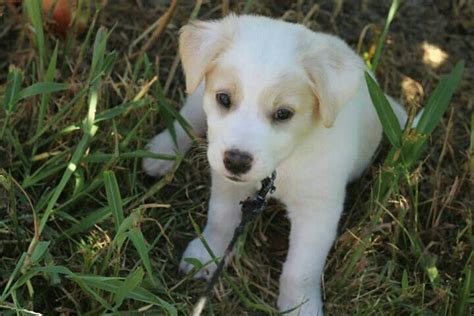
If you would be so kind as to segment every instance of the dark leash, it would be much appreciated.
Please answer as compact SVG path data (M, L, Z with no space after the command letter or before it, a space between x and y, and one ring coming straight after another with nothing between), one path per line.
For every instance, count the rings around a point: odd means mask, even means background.
M253 198L249 197L243 201L240 202L242 215L241 222L236 228L233 236L218 264L216 269L203 294L199 299L193 310L193 316L199 316L204 308L207 301L211 296L211 293L214 286L219 278L225 264L226 259L232 251L238 239L244 231L247 224L253 220L256 216L262 212L266 205L266 197L269 193L273 193L275 190L274 182L276 178L276 170L269 176L261 181L261 188Z

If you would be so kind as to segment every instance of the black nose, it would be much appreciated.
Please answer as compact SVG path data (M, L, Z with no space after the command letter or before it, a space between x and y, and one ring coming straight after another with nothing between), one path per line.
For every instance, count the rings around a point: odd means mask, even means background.
M253 158L251 154L237 150L229 150L224 153L224 157L223 161L226 169L236 175L243 174L247 172L251 169L251 165Z

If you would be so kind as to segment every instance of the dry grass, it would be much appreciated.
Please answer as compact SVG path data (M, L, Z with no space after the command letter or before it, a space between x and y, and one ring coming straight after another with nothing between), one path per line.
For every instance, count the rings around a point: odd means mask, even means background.
M53 79L73 85L70 90L52 94L43 122L48 128L37 140L31 141L37 130L40 98L30 98L21 102L9 121L4 138L0 141L0 295L4 289L22 253L26 251L34 234L32 208L41 216L81 138L82 132L62 129L82 122L87 112L87 97L80 97L71 104L67 104L81 91L86 91L92 56L92 43L99 25L113 30L108 39L107 51L117 51L117 59L110 73L103 76L99 89L98 114L120 104L138 99L146 103L99 124L99 129L88 146L84 157L92 157L99 152L112 154L105 160L83 159L65 187L41 236L41 240L51 242L39 259L24 266L15 280L33 270L35 274L0 302L6 314L22 308L50 314L100 314L110 310L98 298L117 305L117 293L93 286L94 293L87 292L74 277L85 275L130 278L137 275L145 262L128 237L120 249L113 246L116 231L108 203L103 171L112 169L117 177L125 216L140 214L134 222L148 242L149 257L158 283L153 285L148 273L140 285L176 307L179 314L186 314L206 285L177 273L177 268L183 248L195 235L193 221L202 227L205 222L209 187L208 167L204 157L205 146L200 144L183 160L176 172L161 180L147 179L140 169L140 158L134 154L128 160L117 153L139 151L152 135L169 125L174 107L178 109L185 96L183 76L177 55L177 31L193 15L201 19L217 18L227 11L257 13L305 24L312 29L339 35L368 59L372 57L390 5L390 1L227 1L179 2L175 8L167 1L111 1L99 14L89 42L84 35L59 42L58 66ZM467 68L450 108L431 138L422 159L410 175L396 184L388 204L373 230L367 231L374 214L363 205L370 200L379 164L388 148L384 145L373 167L358 181L350 185L339 236L328 259L324 276L327 315L433 314L456 315L463 296L460 292L466 287L472 304L472 284L465 276L473 267L472 245L473 175L468 172L473 163L471 117L474 99L474 40L473 27L474 3L470 1L404 1L390 29L376 75L385 91L404 100L407 107L422 106L439 80L460 59L465 59ZM289 226L281 207L275 202L250 228L234 259L216 288L208 313L218 315L265 315L273 313L278 290L278 276L286 254ZM38 56L31 25L18 6L14 11L6 9L0 20L0 95L4 93L10 63L24 70L23 88L38 81ZM164 306L127 298L115 311L146 311L151 314L163 313ZM64 266L74 273L73 277L58 273L34 270L45 266ZM363 238L369 236L365 251L351 268L350 259ZM47 55L52 55L55 39L47 34ZM95 214L101 215L88 226L82 219ZM30 181L37 170L43 178ZM6 119L3 110L0 115L0 128ZM473 314L472 305L463 312ZM139 58L145 50L149 59ZM158 81L146 88L156 75Z

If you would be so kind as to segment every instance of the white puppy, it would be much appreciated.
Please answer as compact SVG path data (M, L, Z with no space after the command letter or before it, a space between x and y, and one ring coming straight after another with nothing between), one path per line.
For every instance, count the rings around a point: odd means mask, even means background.
M186 77L186 88L190 95L181 112L198 134L205 134L207 124L208 158L212 171L212 183L208 222L204 230L204 236L216 256L221 256L241 218L239 202L254 193L262 179L277 171L276 190L272 196L285 203L291 223L290 247L281 277L278 307L282 311L298 307L291 315L323 315L320 280L327 254L335 238L338 222L343 206L346 184L359 175L369 163L381 139L382 129L366 88L363 61L341 40L333 36L313 32L302 26L264 17L231 15L223 19L210 22L194 22L182 28L180 38L180 52ZM158 134L148 145L149 150L159 153L187 152L192 143L179 124L175 124L178 140L176 148L168 131ZM212 259L199 239L195 239L188 246L182 258L198 258L203 264ZM143 164L144 170L151 175L163 174L171 168L171 162L145 158ZM209 278L216 266L209 265L196 276ZM406 116L403 110L392 101L399 120L404 121ZM193 266L182 260L180 268L187 273Z

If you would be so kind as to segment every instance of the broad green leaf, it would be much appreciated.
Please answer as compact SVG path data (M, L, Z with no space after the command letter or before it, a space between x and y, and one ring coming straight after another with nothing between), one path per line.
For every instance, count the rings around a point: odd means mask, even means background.
M376 110L381 123L385 134L392 145L393 146L399 148L401 144L401 139L402 131L398 120L391 106L384 93L375 81L368 72L365 72L365 76L368 87L369 93L373 104Z
M443 77L431 95L427 102L422 115L416 127L417 131L422 134L429 135L438 124L446 110L451 100L453 94L460 82L464 69L464 61L459 61L449 75Z

